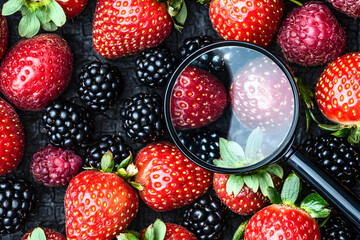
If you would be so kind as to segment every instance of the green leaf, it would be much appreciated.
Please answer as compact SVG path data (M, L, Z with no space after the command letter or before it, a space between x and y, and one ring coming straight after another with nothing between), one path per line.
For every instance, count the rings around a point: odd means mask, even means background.
M155 240L163 240L165 238L166 230L166 226L164 222L159 219L157 219L154 223L153 225L154 229Z
M115 239L120 240L139 240L142 238L135 235L132 233L121 233L115 237L117 238Z
M332 133L332 135L336 136L337 137L346 137L350 135L351 131L351 129L349 128L343 128L337 131Z
M231 196L233 192L235 198L238 195L243 187L244 183L243 177L241 175L237 175L231 174L233 175L230 175L226 184L226 190L227 194Z
M3 5L1 14L4 16L8 16L13 14L21 9L25 4L24 0L9 0Z
M291 173L285 180L283 186L281 194L281 198L283 203L290 205L294 205L299 195L301 187L301 183L300 179L295 173Z
M249 221L244 221L244 222L240 224L240 225L235 232L233 236L232 240L238 240L242 239L243 236L245 231L246 226L248 222Z
M168 7L168 12L171 17L175 17L180 12L183 5L183 1L185 0L169 0L167 1Z
M153 224L151 224L146 230L144 236L145 240L155 240L155 233Z
M37 17L35 13L36 12L29 12L29 13L23 16L20 21L18 30L21 37L25 37L30 38L36 35L40 29L40 22Z
M319 194L315 193L311 193L301 202L300 207L301 208L307 212L314 218L323 218L327 217L330 213L330 209L327 209L328 204Z
M63 9L55 0L51 0L51 2L48 6L47 11L49 18L54 22L57 27L60 27L64 25L66 21L66 17L65 13Z
M244 177L243 175L244 182L247 186L255 192L257 192L259 188L259 179L257 175L245 175Z
M33 230L28 238L28 240L45 240L47 239L45 233L43 229L39 227L38 227Z
M245 159L245 154L242 148L239 144L235 142L229 141L223 138L219 138L219 144L221 160L220 159L216 159L213 161L216 166L233 168L234 167L239 167L243 166L243 163Z
M268 195L266 196L270 199L271 203L276 204L281 204L282 202L281 196L280 192L276 189L272 187L268 187L266 191Z
M360 139L360 133L358 125L356 125L356 126L352 128L349 135L347 139L350 144L353 145L359 143Z
M280 165L276 164L270 164L265 167L265 170L269 173L280 178L281 180L283 177L284 172L282 167Z
M55 31L59 28L52 22L47 22L45 23L41 23L42 30L43 29L46 31Z
M131 151L129 151L129 156L123 160L121 162L118 167L119 168L123 168L127 167L131 162L132 164L133 159L133 155Z
M112 152L108 150L102 157L101 160L101 170L104 172L112 172L114 167L114 161Z
M252 163L255 163L259 161L260 160L258 156L257 157L259 151L262 144L263 134L259 126L251 132L247 140L245 150L245 155L247 160L252 161Z
M343 128L340 127L340 125L336 125L322 124L318 124L319 127L324 130L331 131L337 131Z
M180 25L184 25L185 22L187 18L187 7L185 1L183 1L181 9L177 15L175 17L176 22L180 24Z
M260 175L259 180L260 189L261 191L264 196L268 196L268 195L267 191L268 187L274 187L273 181L270 174L268 172L264 172Z

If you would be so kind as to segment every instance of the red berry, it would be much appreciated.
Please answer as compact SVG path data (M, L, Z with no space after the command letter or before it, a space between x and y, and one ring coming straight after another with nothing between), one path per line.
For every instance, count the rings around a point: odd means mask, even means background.
M36 181L45 185L49 187L58 186L62 186L68 184L73 177L78 173L82 164L82 159L73 151L60 148L52 146L47 146L49 147L39 149L33 156L31 160L30 167L32 174Z
M35 228L26 233L22 238L22 240L28 240L31 235L32 232L36 229L41 229L44 233L46 237L46 240L66 240L65 236L62 234L52 229L44 228Z
M6 18L0 14L0 59L2 58L7 46L8 40L8 30Z
M166 229L166 231L165 236L163 240L197 240L197 239L194 234L185 228L179 225L171 223L165 223ZM145 235L145 230L147 229L145 229L141 232L142 236L141 240L146 240Z
M335 9L351 17L355 18L360 17L360 6L358 1L356 0L327 0L332 4Z
M157 2L153 0L98 0L95 12L93 27L93 44L96 51L102 56L106 58L116 58L137 53L148 48L154 47L158 45L170 34L173 25L172 20L166 9L166 4Z
M72 18L78 15L83 11L87 4L88 0L56 0L63 9L67 18Z
M260 46L265 47L269 45L273 37L276 33L281 22L284 10L283 1L281 0L247 0L243 1L233 0L228 1L226 0L211 0L209 12L210 19L215 29L221 37L227 40L236 40L254 43Z
M171 113L173 124L176 129L191 129L205 126L217 120L222 114L228 102L228 97L224 86L221 81L214 76L203 70L189 65L181 74L174 86L171 99Z
M14 170L18 165L21 161L23 156L25 145L25 136L22 124L19 117L16 112L14 108L8 103L4 100L0 98L0 175L6 174Z
M185 206L189 204L202 195L208 190L211 184L212 176L210 172L196 165L186 158L173 143L160 142L147 145L141 149L136 158L136 165L139 171L136 177L136 181L143 185L144 189L139 192L142 200L151 208L158 211L166 211Z
M56 34L42 34L29 39L25 39L21 40L8 50L4 58L1 63L0 70L0 89L7 99L17 107L24 110L41 110L61 94L67 86L71 79L73 58L69 47L66 41Z
M286 59L291 62L306 66L315 66L325 64L331 62L341 55L345 51L346 45L346 33L329 8L323 2L311 1L313 2L308 2L292 11L284 20L279 30L277 41L283 52Z

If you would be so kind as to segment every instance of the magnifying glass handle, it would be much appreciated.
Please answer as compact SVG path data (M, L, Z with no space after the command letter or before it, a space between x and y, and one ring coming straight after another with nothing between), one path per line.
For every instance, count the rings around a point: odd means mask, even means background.
M338 208L354 225L360 231L360 199L354 194L345 188L336 180L323 170L317 166L314 160L301 148L297 148L293 147L293 151L290 151L292 155L287 157L287 163L296 172L314 186L318 193L322 195L326 200L334 206Z

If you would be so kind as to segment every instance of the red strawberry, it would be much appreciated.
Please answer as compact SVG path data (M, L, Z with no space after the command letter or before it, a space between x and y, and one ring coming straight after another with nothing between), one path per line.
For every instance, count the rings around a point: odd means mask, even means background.
M210 19L215 29L221 37L227 40L236 40L254 43L260 46L265 47L269 45L273 37L276 33L281 22L284 10L283 0L245 0L241 1L235 0L212 0L210 4L210 9L209 11Z
M6 18L0 14L0 59L1 59L6 49L8 41L8 30Z
M148 145L141 149L136 158L136 165L139 171L135 178L137 182L141 184L144 189L139 191L141 199L151 208L160 211L166 211L181 207L189 204L202 195L208 190L211 184L212 177L210 172L196 165L186 158L173 143L160 142Z
M71 79L73 58L69 47L66 41L56 34L42 34L29 39L21 40L8 50L0 66L0 89L8 100L17 107L24 110L38 110L42 109L60 95L67 86Z
M319 125L323 128L334 131L340 131L337 133L343 136L348 135L349 142L354 143L359 142L358 130L359 132L358 125L360 122L360 110L358 107L360 103L360 53L349 53L338 58L324 69L317 83L315 91L315 98L318 106L323 115L330 120L339 124L337 125Z
M334 60L344 52L346 48L346 33L329 8L323 2L311 1L313 2L308 2L292 11L284 20L279 31L277 41L283 52L286 59L291 62L306 66L315 66L328 63Z
M7 102L0 98L0 161L0 175L6 174L14 170L18 165L22 159L24 151L25 145L25 136L22 124L14 108Z
M37 228L31 230L25 234L22 238L22 240L33 240L37 239L37 240L41 239L48 240L66 240L65 236L62 234L52 229L44 228L37 227ZM44 237L46 238L43 238Z
M137 213L139 205L139 201L137 193L127 182L116 174L112 172L113 163L112 154L108 152L103 156L102 163L102 171L92 170L87 170L74 177L70 182L65 195L66 231L67 235L67 239L71 240L86 239L93 239L110 240L125 229L135 217Z
M56 0L63 9L67 18L72 18L78 15L83 11L87 4L88 0Z
M174 86L171 101L171 113L173 124L176 129L191 129L205 126L217 120L222 114L228 102L228 97L224 86L221 81L214 76L203 70L189 65L181 74Z
M148 228L143 230L141 234L142 236L141 240L149 240L148 236L153 234L149 232L155 231L154 232L155 239L170 240L197 240L197 239L194 234L185 228L179 225L171 223L164 223L160 220L156 220L154 224L151 224ZM162 236L164 236L164 238L157 238L158 234Z
M332 4L335 9L351 17L355 18L360 17L360 6L358 1L356 0L327 0Z
M171 32L173 25L171 17L167 12L165 3L159 3L153 0L98 0L95 12L93 27L93 44L96 51L102 56L106 58L116 58L137 53L148 48L154 47L161 43Z
M251 129L259 127L264 131L277 131L282 128L289 126L293 118L294 108L293 94L289 81L279 67L272 61L268 58L263 57L254 59L240 69L239 73L235 75L230 87L230 98L232 109L237 119L245 126Z

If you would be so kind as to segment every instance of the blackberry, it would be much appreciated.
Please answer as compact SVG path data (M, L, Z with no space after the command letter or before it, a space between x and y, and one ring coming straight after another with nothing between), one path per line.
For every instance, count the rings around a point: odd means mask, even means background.
M117 100L121 90L122 86L122 79L121 75L119 71L116 67L111 65L107 63L102 63L99 61L94 61L84 64L79 75L80 84L78 88L78 94L80 97L80 99L86 106L95 111L105 111L112 107L112 104Z
M321 239L324 240L351 240L356 239L357 235L354 230L341 216L337 215L333 215L333 212L330 217L327 221L324 226L320 228L321 232Z
M352 145L347 142L346 138L342 138L331 135L323 134L313 139L309 139L305 141L302 147L319 163L319 165L329 172L330 175L337 179L345 186L350 189L354 187L357 183L357 179L359 178L360 168L360 158L358 153Z
M120 114L123 120L123 128L127 136L136 142L140 142L144 143L157 140L164 135L164 117L162 105L163 105L162 101L159 95L155 93L139 93L125 101L124 105L120 111Z
M192 53L201 48L214 42L215 42L214 39L208 36L198 36L194 37L188 38L183 41L183 45L179 48L178 52L179 58L184 59ZM200 57L197 61L196 65L201 68L205 70L216 71L224 71L225 69L225 65L224 58L220 55L222 54L217 54L214 52L208 52L210 53L202 54Z
M59 102L57 101L45 108L45 111L42 119L44 124L47 135L51 144L57 147L62 147L68 149L75 150L79 148L85 146L90 142L92 137L93 123L92 119L87 111L83 108L73 103L67 102Z
M10 178L6 179L1 179L0 182L0 236L17 232L23 229L27 218L33 211L35 209L36 201L36 196L34 187L27 180L19 178Z
M183 217L183 226L189 230L194 233L199 240L210 240L223 239L223 235L227 227L226 224L226 207L221 202L218 198L213 197L210 195L204 195L198 199L185 210Z
M137 69L136 73L138 78L141 83L149 87L156 87L161 86L168 82L172 74L175 70L177 66L177 60L175 56L168 48L162 47L158 47L154 48L151 48L141 52L139 56L136 61Z
M185 147L197 156L202 160L211 164L214 159L218 159L220 156L219 143L219 139L221 136L221 134L207 130L199 129L195 129L190 131L178 131L177 133L180 140Z
M109 149L112 153L114 158L115 164L115 168L116 170L120 163L130 155L131 149L125 142L121 136L116 136L104 135L95 141L88 147L86 149L85 154L84 165L88 167L94 167L101 170L101 158Z

